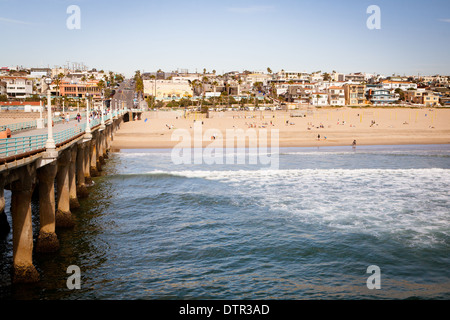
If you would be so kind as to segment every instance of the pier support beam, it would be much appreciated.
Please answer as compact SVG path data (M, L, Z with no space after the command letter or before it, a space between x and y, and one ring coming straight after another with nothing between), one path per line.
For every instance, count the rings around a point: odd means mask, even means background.
M20 169L20 178L11 184L12 195L11 204L11 210L13 225L13 260L12 283L30 283L39 281L39 275L32 262L33 242L33 238L31 208L31 198L35 184L36 172L35 168L31 166L27 166Z
M104 130L100 132L99 139L99 156L100 170L98 171L101 171L101 166L106 164L105 157L105 139L106 129L104 129Z
M99 175L99 173L97 167L97 137L93 137L93 138L91 141L91 145L90 164L90 173L91 177L98 177Z
M76 172L77 184L76 189L78 199L79 198L87 198L89 194L85 182L85 153L86 147L84 143L81 143L77 145L77 153L76 164L77 168Z
M77 164L77 155L78 149L76 145L73 145L70 152L71 153L71 157L69 169L69 199L70 209L78 209L80 206L77 196L76 172Z
M96 155L97 161L96 165L98 173L102 171L102 166L104 163L103 156L102 139L103 133L100 131L98 134L96 144L96 149L97 153Z
M89 186L93 183L92 182L90 171L90 166L91 154L90 156L91 150L91 140L89 140L85 143L84 156L84 169L85 183L88 187Z
M55 163L49 164L41 168L36 172L39 180L39 203L40 225L40 230L36 246L36 251L41 253L54 252L59 249L59 241L55 232L56 221L55 210L55 192L54 183L58 168L55 160Z
M69 175L70 157L70 153L68 150L63 152L60 156L58 160L58 171L56 179L57 181L57 200L56 223L56 227L63 227L67 228L75 226L74 225L70 209L69 190Z
M0 237L4 237L5 236L10 232L10 228L6 215L4 211L5 206L4 191L4 187L5 179L1 173L0 176Z

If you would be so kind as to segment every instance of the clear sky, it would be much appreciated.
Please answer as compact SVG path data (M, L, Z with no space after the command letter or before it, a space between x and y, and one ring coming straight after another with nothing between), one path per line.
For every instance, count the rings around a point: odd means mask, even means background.
M190 71L215 70L219 73L230 71L256 70L265 71L269 67L274 71L284 70L313 72L317 71L360 72L391 74L450 74L450 0L280 0L276 1L232 0L138 0L119 1L115 0L0 0L0 33L2 37L0 48L0 65L34 67L64 65L66 61L81 62L92 68L117 71L130 76L137 70L146 71L186 69ZM378 5L381 10L381 30L368 30L366 22L371 15L366 12L369 5ZM70 15L66 12L69 5L77 5L80 9L80 30L69 30L65 24Z

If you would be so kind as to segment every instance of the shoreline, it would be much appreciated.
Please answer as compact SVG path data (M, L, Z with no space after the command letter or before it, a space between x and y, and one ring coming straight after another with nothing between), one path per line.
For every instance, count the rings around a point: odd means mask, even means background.
M437 142L423 143L412 142L410 143L383 143L361 144L357 144L356 148L361 147L374 147L397 146L450 146L450 142L438 143ZM171 150L175 147L163 144L159 145L146 146L129 144L126 146L115 146L111 147L111 152L121 152L121 150ZM351 143L347 145L339 144L321 144L310 145L304 144L299 145L293 144L287 144L283 145L280 145L279 148L316 148L345 147L352 147ZM209 146L205 145L201 147L204 149ZM247 145L244 149L249 149ZM271 146L269 145L266 147L271 148ZM226 149L226 146L223 148Z
M341 108L339 109L321 109L305 110L302 116L290 116L290 112L231 112L215 113L209 118L195 114L183 114L173 111L165 111L145 112L140 120L123 123L111 143L111 149L168 149L178 147L226 148L231 143L230 147L244 147L242 143L238 145L235 136L240 129L240 137L245 139L245 148L249 146L249 137L253 137L251 146L258 146L258 136L265 147L266 142L270 148L272 134L279 147L306 147L351 146L355 139L357 146L372 145L425 145L436 144L441 145L450 144L450 109L422 109L418 110L403 108L367 108L363 109Z

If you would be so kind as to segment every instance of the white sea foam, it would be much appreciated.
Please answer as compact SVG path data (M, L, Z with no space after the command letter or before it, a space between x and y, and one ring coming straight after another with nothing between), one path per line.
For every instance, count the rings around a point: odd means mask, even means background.
M285 169L275 170L271 169L251 170L188 170L172 171L156 170L145 173L149 175L160 174L165 174L179 176L183 176L189 178L202 178L216 180L226 179L230 177L246 179L251 178L255 179L271 177L276 178L284 178L307 177L313 176L316 177L366 177L371 176L375 177L384 176L393 176L417 177L421 176L428 177L438 176L450 178L450 169L432 168L427 169Z
M450 199L449 195L450 179L450 169L431 168L433 169L304 169L282 170L192 171L151 171L149 175L163 174L216 181L230 185L238 196L255 199L255 206L261 206L278 215L283 215L291 223L304 223L329 229L330 232L361 233L383 238L395 239L408 246L423 245L430 245L438 243L449 243L450 231Z

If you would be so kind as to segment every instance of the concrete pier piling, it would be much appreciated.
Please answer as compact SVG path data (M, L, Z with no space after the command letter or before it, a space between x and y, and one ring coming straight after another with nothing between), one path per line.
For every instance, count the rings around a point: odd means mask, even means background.
M98 176L105 159L109 150L110 142L121 121L121 116L116 119L107 121L104 125L91 128L91 133L73 137L62 143L58 144L56 149L51 148L21 155L17 155L11 160L1 159L0 166L0 236L6 236L12 229L13 246L12 283L30 283L39 281L40 276L32 262L33 250L37 253L48 253L56 252L59 248L59 241L57 231L59 227L69 228L75 226L75 221L72 211L80 207L79 199L89 197L88 187L92 185L92 177ZM39 233L34 248L33 243L32 211L31 204L34 192L34 201L39 201ZM12 226L9 225L5 209L6 203L4 195L4 189L11 190L11 216Z
M71 156L69 168L69 201L70 209L78 209L80 206L77 195L76 169L77 167L77 155L78 149L76 145L73 145L70 151L71 155Z
M38 169L37 174L39 182L39 204L40 226L39 234L36 245L36 252L54 252L58 250L59 246L59 242L55 230L56 223L55 210L55 191L54 182L58 169L56 162Z
M87 152L85 143L78 143L77 146L76 170L76 191L78 199L87 198L89 194L86 184L85 171L85 152Z
M22 167L18 173L19 179L15 181L11 184L12 197L11 202L11 212L13 224L13 262L12 279L13 283L24 283L35 282L39 280L39 275L33 264L32 258L33 248L33 239L31 201L32 194L35 186L36 172L34 165L29 165L25 167Z
M74 226L72 215L70 209L69 170L71 154L69 149L62 153L58 159L58 170L56 178L57 184L57 199L56 222L56 227L62 227L69 228Z

